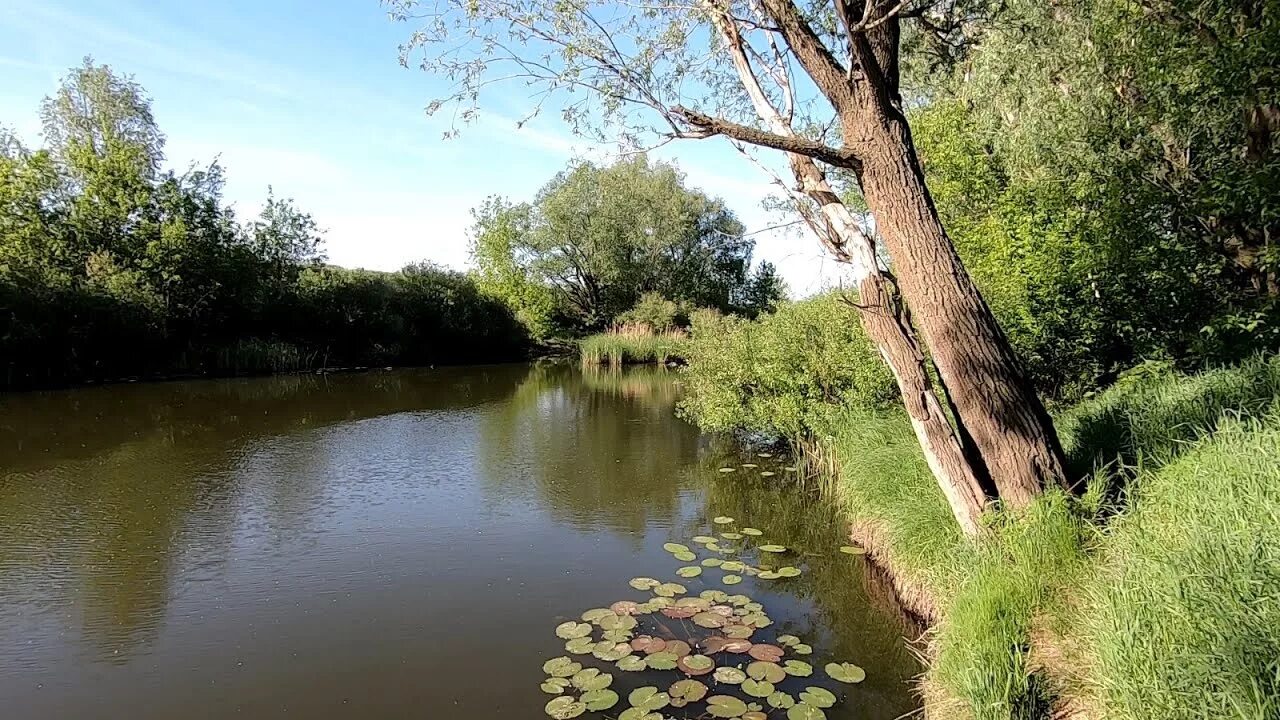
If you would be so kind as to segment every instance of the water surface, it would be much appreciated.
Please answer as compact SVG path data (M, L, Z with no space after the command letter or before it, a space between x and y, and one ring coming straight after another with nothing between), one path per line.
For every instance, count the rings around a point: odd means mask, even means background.
M840 524L830 508L761 471L774 467L673 417L679 385L657 371L584 376L572 367L505 366L129 385L0 396L0 696L6 718L541 718L548 696L539 691L543 660L565 653L554 625L621 598L644 599L625 583L635 575L671 579L678 564L660 546L706 532L714 515L730 515L767 531L769 540L806 550L802 578L737 586L765 604L778 625L760 632L801 634L815 646L814 664L840 658L866 666L868 675L828 717L893 719L914 709L908 681L918 670L903 638L912 631L860 559L839 554ZM693 592L717 585L710 574L685 582ZM722 475L717 468L749 461L763 466Z

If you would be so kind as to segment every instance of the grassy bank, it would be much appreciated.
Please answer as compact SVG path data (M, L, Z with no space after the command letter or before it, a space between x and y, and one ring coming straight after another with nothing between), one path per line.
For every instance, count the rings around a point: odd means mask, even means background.
M679 330L656 332L643 325L624 325L613 328L606 332L586 337L579 344L581 363L589 366L619 366L627 364L665 364L685 360L688 340L687 334Z
M1274 358L1191 376L1162 373L1141 373L1058 415L1059 426L1073 465L1085 478L1079 496L1051 492L1020 516L994 515L992 531L977 544L963 541L904 418L892 413L846 413L819 446L835 473L825 485L847 507L856 535L893 574L905 599L934 622L923 689L932 717L1047 718L1052 707L1107 718L1268 718L1280 714L1280 416L1272 409L1280 395L1280 361Z

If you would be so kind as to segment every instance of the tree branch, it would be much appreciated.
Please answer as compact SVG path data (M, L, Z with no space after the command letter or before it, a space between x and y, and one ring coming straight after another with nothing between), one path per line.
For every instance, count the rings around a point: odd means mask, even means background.
M799 136L785 136L711 116L678 105L670 109L672 114L692 129L680 132L680 137L698 139L720 135L749 144L781 150L813 158L833 166L858 171L862 164L851 151L831 147Z

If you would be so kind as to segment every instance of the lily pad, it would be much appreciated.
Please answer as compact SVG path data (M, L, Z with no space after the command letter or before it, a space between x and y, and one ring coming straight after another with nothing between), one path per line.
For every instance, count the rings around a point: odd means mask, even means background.
M608 641L604 641L597 644L593 650L593 656L601 660L608 662L614 662L630 654L631 649L628 643L623 642L615 643Z
M753 645L749 651L750 656L756 660L771 663L776 663L782 659L784 652L782 648L775 645L761 643Z
M542 668L545 673L550 676L560 678L567 678L572 676L582 669L582 665L568 657L562 656L546 661Z
M787 714L787 720L825 720L826 716L823 710L803 702L801 702L788 709Z
M715 542L716 538L712 536L700 535L698 536L694 536L691 540L696 543L704 545L708 543Z
M630 629L625 629L619 628L606 631L602 633L602 639L617 642L627 642L632 638L632 633Z
M726 695L716 695L707 698L707 712L714 717L721 718L739 718L749 711L747 704L738 698Z
M799 655L808 655L812 654L812 648L810 645L802 643L798 643L791 646L790 651Z
M631 707L625 710L620 714L618 720L663 720L662 714L655 712L650 712L642 708Z
M736 472L736 468L730 467L723 467L719 468L719 472L724 473L729 473Z
M570 683L564 678L549 678L539 686L544 692L553 695L559 695L564 693Z
M659 670L668 670L675 669L680 659L673 653L663 651L646 656L646 663L650 669Z
M765 700L771 706L778 709L787 709L791 707L795 704L795 700L787 693L780 691L776 691Z
M854 546L842 546L839 550L843 553L853 555L865 555L867 551L863 548Z
M603 630L629 630L637 626L637 621L634 616L626 615L611 614L601 619L598 624Z
M565 651L576 655L591 653L596 642L590 637L574 638L565 643Z
M646 669L647 665L643 657L633 655L629 655L617 661L616 666L619 670L629 672L638 672Z
M595 608L584 612L580 618L585 622L591 623L595 624L602 618L612 614L617 614L612 609L606 608Z
M700 627L712 629L723 627L726 623L726 618L718 613L708 611L706 612L700 612L692 616L692 621Z
M789 675L796 677L807 677L812 675L813 667L808 663L797 660L787 660L783 665L784 671Z
M802 572L799 568L791 566L785 566L780 568L776 571L779 576L788 578L801 576Z
M769 458L773 457L773 454L768 452L759 452L758 454L757 452L757 457L764 458Z
M664 550L671 553L683 552L687 552L691 549L684 544L669 542L662 546Z
M737 606L744 606L752 601L750 597L744 594L735 594L727 597L725 601Z
M661 611L664 616L676 619L687 619L692 617L699 613L697 608L690 606L674 606L665 608Z
M766 698L776 690L772 682L747 678L742 684L743 692L753 697L760 698Z
M691 679L686 679L675 682L668 690L669 696L673 702L678 698L685 703L696 702L700 701L707 695L709 688L703 683L699 681Z
M648 711L655 711L667 706L670 700L669 694L659 691L657 687L651 686L645 686L633 690L628 697L628 702L632 707Z
M555 634L559 637L566 640L585 637L591 634L593 630L591 624L570 621L558 625L555 629Z
M764 680L773 683L777 683L781 682L785 679L786 674L782 667L775 662L761 661L757 661L749 664L746 670L749 677L758 680Z
M630 580L628 584L635 589L643 591L651 589L660 585L661 583L656 579L645 577L638 577Z
M763 531L753 527L745 527L740 529L740 532L744 535L756 537L763 535Z
M782 553L788 551L785 546L773 544L759 545L758 549L763 552L776 553Z
M776 475L776 473L772 471L764 471L760 472L760 477L772 477Z
M809 705L819 708L829 708L834 706L837 700L836 696L828 690L824 688L816 686L808 686L806 690L799 695L800 701Z
M742 539L743 535L739 533L733 532L725 532L721 533L721 537L725 539L734 541Z
M703 590L699 595L700 598L706 599L712 602L724 602L729 595L722 590L714 589Z
M689 675L696 676L704 675L712 672L715 668L715 662L711 658L704 655L689 655L678 659L677 666L681 671Z
M754 634L754 629L744 625L736 624L734 625L727 625L720 630L726 637L735 640L745 640Z
M723 666L716 669L713 676L716 681L720 683L737 685L742 683L749 678L744 671L734 667Z
M779 579L782 577L779 573L772 571L763 571L758 574L758 578L765 580L772 580Z
M741 467L750 469L759 467L758 466L758 465L754 463L744 463Z
M741 583L743 579L741 576L734 574L728 574L723 576L721 580L723 584L728 585L732 585L736 584Z
M619 697L617 693L610 689L600 689L587 692L580 697L580 701L585 704L587 711L602 711L610 709L618 703Z
M679 658L687 656L692 653L692 648L687 642L680 640L668 640L664 651L672 654Z
M634 638L630 642L630 646L632 650L649 654L660 652L665 649L667 640L646 635L642 635Z
M567 720L578 717L587 711L586 704L572 697L568 696L560 696L553 699L547 703L544 709L547 715L556 720Z
M612 684L612 675L607 673L602 673L599 669L593 668L585 668L574 675L571 679L571 684L580 690L585 692L607 688Z
M705 567L719 567L723 564L723 560L719 558L707 558L701 561L701 565Z
M653 588L653 592L657 595L663 597L672 597L685 594L687 590L685 586L675 583L663 583Z
M681 562L694 562L697 558L696 554L690 551L684 551L682 552L677 552L673 553L673 558Z
M741 572L745 569L745 564L739 561L730 560L722 563L720 567L726 572L734 573Z
M615 614L621 616L628 616L638 614L640 605L634 601L622 600L614 603L610 606L609 610Z
M850 684L854 684L862 682L866 677L865 670L860 666L850 663L829 663L824 668L829 677L840 682Z
M777 644L784 647L791 646L800 643L800 639L796 635L785 634L778 637L776 641Z
M712 522L716 524L730 524L734 522L734 518L727 516L718 516L713 518Z

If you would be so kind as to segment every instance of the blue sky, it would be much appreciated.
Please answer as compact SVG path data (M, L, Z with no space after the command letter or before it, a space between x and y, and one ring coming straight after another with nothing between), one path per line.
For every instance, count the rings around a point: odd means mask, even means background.
M411 27L391 22L376 0L324 2L292 0L5 0L0 6L0 118L30 145L39 145L38 103L85 54L135 77L151 94L155 117L168 139L166 155L174 168L220 156L228 177L227 196L242 214L255 212L271 184L278 195L295 198L326 229L329 260L345 266L391 270L418 259L465 268L469 211L492 193L525 201L575 154L602 157L609 152L572 135L553 112L546 112L517 131L516 122L533 104L524 88L510 85L485 97L481 118L456 139L442 140L448 119L427 117L422 108L443 89L439 80L398 64L397 47ZM726 200L751 231L789 220L762 210L759 203L769 192L768 178L721 140L674 142L653 154L679 163L690 183ZM808 234L774 231L755 235L758 257L778 264L795 295L805 295L836 279L837 269Z

